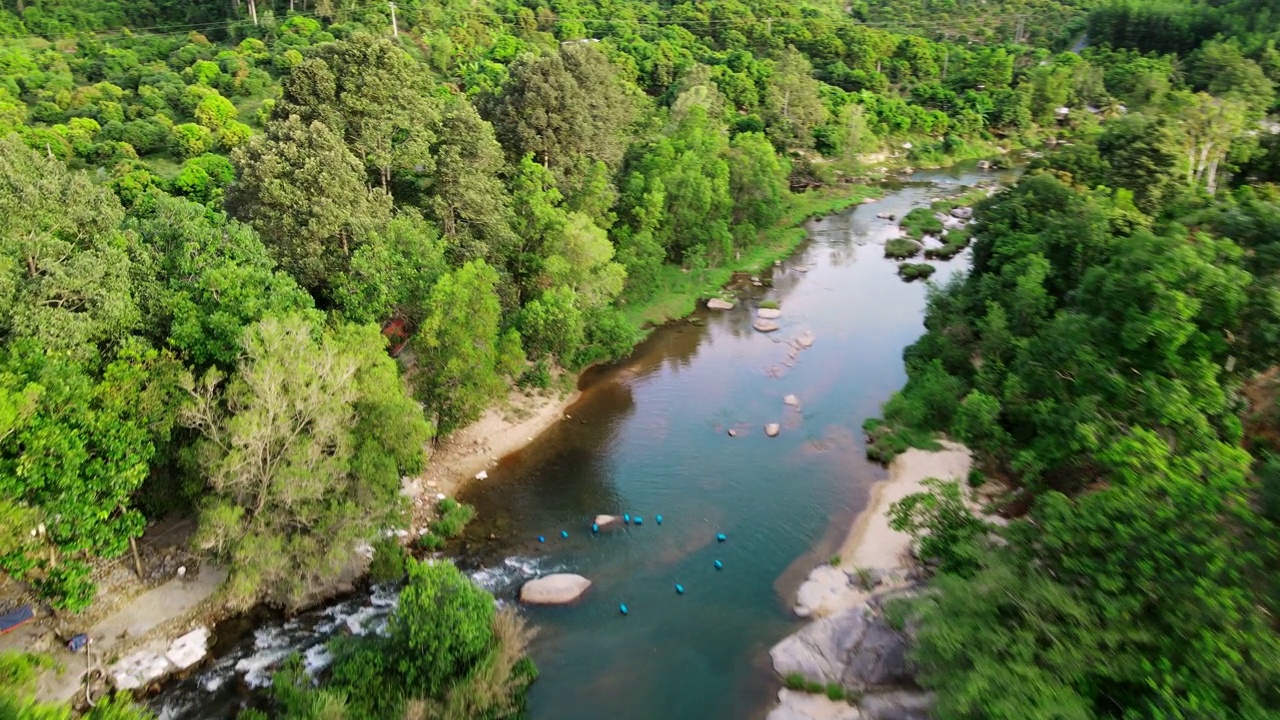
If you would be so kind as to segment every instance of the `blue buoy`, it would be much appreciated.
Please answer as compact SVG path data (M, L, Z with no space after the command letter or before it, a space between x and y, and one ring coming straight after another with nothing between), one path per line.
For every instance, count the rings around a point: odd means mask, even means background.
M714 561L714 565L715 569L719 570L723 568L723 562L718 559Z
M634 524L634 525L639 526L643 524L643 518L639 516L635 516L633 520Z
M661 525L663 521L663 519L662 515L657 515L655 518L655 522L659 525Z
M539 543L545 543L545 537L540 535L537 539Z
M724 542L728 539L724 533L720 533L716 535L717 542Z
M599 532L599 528L598 524L594 523L593 523L591 527L591 529L593 533L597 533Z
M629 514L624 514L623 517L624 524L628 524L631 522L631 518Z
M675 586L676 593L682 595L685 591L684 587L680 583L676 583Z
M628 608L626 604L620 604L619 607L621 614L625 616L629 613Z
M569 533L567 531L563 530L561 532L561 537L566 539L569 537Z

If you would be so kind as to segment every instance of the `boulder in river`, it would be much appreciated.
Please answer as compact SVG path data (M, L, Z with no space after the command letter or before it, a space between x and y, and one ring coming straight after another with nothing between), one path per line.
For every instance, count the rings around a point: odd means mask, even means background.
M775 437L779 435L781 427L779 423L770 423L765 425L765 434L769 437Z
M734 303L718 298L713 298L707 301L707 308L713 310L730 310L734 308Z
M756 312L757 317L766 320L774 320L780 318L782 314L781 310L776 308L759 308Z
M958 219L966 220L971 218L974 210L970 207L955 207L950 212L951 216Z
M572 603L581 597L591 585L591 581L579 575L568 573L557 573L528 581L520 588L520 601L532 605L556 605Z
M781 327L778 324L770 320L761 318L754 321L752 325L753 329L765 333L776 331Z
M814 343L814 335L811 331L807 331L795 340L799 349L807 349L812 347Z
M604 514L600 514L594 518L593 523L602 529L612 526L621 522L621 518L618 516Z
M797 396L793 394L788 394L782 399L785 405L799 408L800 402Z
M897 219L894 214L887 212L879 212L876 217L880 219L893 221Z

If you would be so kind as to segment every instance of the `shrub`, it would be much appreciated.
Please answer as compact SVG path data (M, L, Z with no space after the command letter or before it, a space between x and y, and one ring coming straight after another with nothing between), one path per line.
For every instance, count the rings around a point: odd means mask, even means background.
M807 682L803 675L797 672L792 672L785 676L784 680L784 684L786 688L797 691L805 689Z
M373 545L374 553L369 570L369 578L376 583L400 582L405 578L407 554L403 546L393 537L379 539Z
M934 266L923 263L904 263L899 265L898 272L901 277L906 281L910 281L918 279L926 279L932 275L936 270Z
M437 519L430 524L431 532L446 538L454 538L460 536L467 524L474 518L475 510L472 506L460 503L451 498L445 498L437 505Z
M941 233L944 227L942 221L938 219L931 208L914 208L901 220L900 224L910 237L918 240L926 234L936 235Z
M777 300L767 299L769 300L763 300L758 303L759 308L770 309L777 309L781 306Z
M427 534L421 536L417 542L420 548L429 552L436 552L442 549L446 543L445 539L429 531Z
M922 247L921 244L913 240L905 238L896 238L888 241L885 246L885 256L889 258L901 260L913 257L920 253Z
M830 557L828 561L829 565L833 566L839 566L841 561L841 557L839 554L835 554Z
M833 701L839 701L845 699L845 693L843 687L837 683L831 682L826 685L825 693L828 698Z
M967 479L968 485L972 488L977 488L984 484L985 478L982 472L976 468L973 468L969 471Z
M88 607L92 601L97 589L91 579L91 570L87 564L77 561L68 561L48 571L45 577L36 581L35 586L42 597L51 599L51 603L55 609L78 612Z
M896 531L909 533L917 544L918 557L926 561L939 561L939 572L968 576L977 570L979 565L974 541L990 530L988 524L973 514L964 502L962 489L958 482L929 478L922 483L928 492L912 494L892 504L889 510L890 527Z

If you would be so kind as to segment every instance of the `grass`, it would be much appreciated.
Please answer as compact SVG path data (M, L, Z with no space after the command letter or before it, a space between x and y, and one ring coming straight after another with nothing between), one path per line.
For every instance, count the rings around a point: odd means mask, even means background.
M970 243L972 235L968 227L949 230L943 239L945 244L941 247L925 249L925 257L929 259L948 260L963 251Z
M830 557L828 561L829 565L835 567L840 565L841 561L841 557L839 554L835 554Z
M777 309L781 306L777 300L768 299L770 300L763 300L758 303L758 307L762 309Z
M738 255L725 265L698 272L691 272L677 266L665 264L659 274L656 291L651 298L639 303L623 305L623 315L632 326L642 333L671 320L682 318L692 313L703 298L719 296L723 288L738 273L758 273L791 254L808 236L802 225L808 220L833 214L877 195L882 191L875 187L858 185L790 195L782 218L772 229L762 232L759 242L748 248L743 248Z
M395 537L380 538L373 544L374 554L369 569L369 578L376 583L400 582L404 578L406 571L405 565L407 554L404 548Z
M936 271L935 267L926 263L904 263L899 265L898 271L900 276L905 280L909 281L917 279L927 279Z
M910 258L919 254L922 248L921 244L913 240L905 238L894 238L885 243L885 256L889 258L901 260Z
M874 577L872 572L869 568L858 567L855 571L860 586L865 590L871 590L874 582Z
M942 221L937 218L932 208L914 208L901 219L900 225L912 239L919 240L926 234L937 235L941 233L944 227Z
M869 459L887 464L897 455L913 447L928 450L942 449L931 432L895 425L878 418L869 418L862 426L868 437L866 452Z
M788 674L784 679L784 685L787 689L806 692L812 694L823 694L833 701L846 700L846 694L840 683L832 682L824 684L820 682L806 679L801 673L794 672Z
M432 522L430 526L431 533L446 539L458 537L463 531L466 525L474 518L475 510L473 506L459 503L451 498L444 498L437 507L438 518Z

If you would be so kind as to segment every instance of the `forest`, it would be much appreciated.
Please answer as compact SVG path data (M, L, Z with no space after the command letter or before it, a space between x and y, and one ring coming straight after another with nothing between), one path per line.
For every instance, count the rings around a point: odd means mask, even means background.
M1280 705L1274 567L1280 559L1280 460L1271 381L1280 315L1280 126L1270 119L1280 74L1277 26L1267 3L866 0L651 2L640 0L404 0L393 5L365 0L2 0L0 21L0 569L64 612L92 604L94 563L122 556L150 522L175 513L198 519L195 547L231 568L230 603L290 606L336 574L359 543L379 536L405 513L399 478L422 470L430 444L469 424L514 388L550 389L584 367L624 356L652 324L688 311L729 275L793 243L797 218L857 197L857 181L906 165L935 165L1027 147L1041 152L1022 182L978 208L972 272L932 294L925 336L908 353L909 384L869 426L878 458L946 432L979 452L985 472L1017 488L998 542L977 519L944 536L937 596L921 610L919 660L945 718L1108 717L1271 717ZM284 671L275 703L300 718L337 704L353 717L401 717L404 702L431 702L431 715L506 717L535 671L520 661L526 631L460 589L459 575L401 559L412 589L460 598L445 621L409 604L388 648L348 647L332 687L316 694ZM438 668L416 665L423 643L440 643ZM489 668L491 698L471 685L474 667ZM466 638L437 637L425 627L470 627Z

